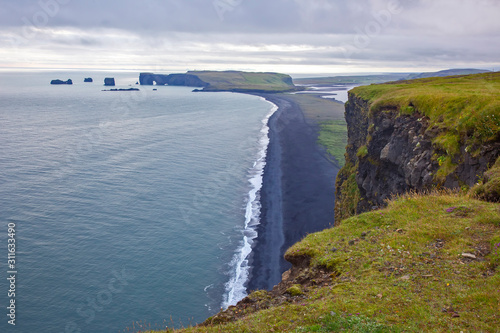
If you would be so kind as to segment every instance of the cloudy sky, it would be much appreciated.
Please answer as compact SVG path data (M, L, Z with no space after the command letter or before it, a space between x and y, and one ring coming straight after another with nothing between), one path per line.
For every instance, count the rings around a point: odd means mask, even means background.
M164 72L207 69L224 70L278 71L295 74L317 73L409 72L471 67L489 69L500 69L500 0L38 0L0 0L0 68L19 68L137 70Z

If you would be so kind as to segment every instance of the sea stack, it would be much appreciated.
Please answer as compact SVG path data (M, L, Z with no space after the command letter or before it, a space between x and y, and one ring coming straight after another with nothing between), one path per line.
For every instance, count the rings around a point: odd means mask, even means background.
M107 86L115 86L115 79L113 78L105 78L104 81L104 85Z
M72 85L73 83L71 79L69 79L66 81L65 81L58 79L54 79L56 80L52 80L51 83L53 85L62 85L64 84L68 85Z
M92 83L93 81L93 79L89 77L90 78L85 78L84 81L86 83Z

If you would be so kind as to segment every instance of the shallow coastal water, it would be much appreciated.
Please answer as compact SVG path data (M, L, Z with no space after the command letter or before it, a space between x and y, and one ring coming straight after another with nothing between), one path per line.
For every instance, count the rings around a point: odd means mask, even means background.
M235 264L249 231L244 226L257 223L253 215L259 207L248 198L256 199L266 128L263 122L274 106L258 97L231 93L192 93L189 87L139 87L141 92L103 92L102 80L108 73L1 73L0 78L0 143L0 220L2 248L6 248L7 223L16 223L17 267L17 331L55 332L76 331L88 332L137 331L143 325L157 329L167 326L199 322L219 309L223 301L229 302L227 283L233 280L233 297L239 297L242 280L235 279ZM137 80L137 74L114 73L119 88L127 88ZM73 78L74 86L50 86L49 81L58 78ZM0 279L1 306L8 301L6 279ZM4 319L0 324L0 332L10 332ZM84 85L83 77L94 76L94 83Z
M350 86L340 85L331 85L333 86L319 87L311 86L307 86L310 91L299 92L296 94L307 94L322 95L321 98L333 99L339 102L346 103L348 100L348 91L357 86L355 85Z

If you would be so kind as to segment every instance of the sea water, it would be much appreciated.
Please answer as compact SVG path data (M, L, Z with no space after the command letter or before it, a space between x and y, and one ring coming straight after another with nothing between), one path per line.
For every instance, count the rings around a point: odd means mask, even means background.
M258 202L267 145L267 120L275 107L258 97L231 93L194 93L190 87L136 86L138 73L22 72L2 72L0 76L0 274L0 332L131 332L149 328L154 329L198 323L224 306L232 304L245 295L244 283L248 277L247 257L256 234L253 229L258 222L259 206ZM118 88L138 87L141 91L121 92L103 91L103 78L114 75ZM15 267L7 267L9 238L15 238ZM8 323L9 305L15 299L15 327ZM50 80L73 79L74 85L50 85ZM15 295L7 295L12 284L6 279L15 275ZM83 83L83 77L92 76L95 83ZM8 226L15 227L9 236Z

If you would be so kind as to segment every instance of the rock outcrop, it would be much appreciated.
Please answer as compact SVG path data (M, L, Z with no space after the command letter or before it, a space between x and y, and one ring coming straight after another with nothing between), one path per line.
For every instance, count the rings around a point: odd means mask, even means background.
M71 79L69 79L66 81L65 81L58 79L54 79L56 80L52 80L51 83L53 85L72 85L73 83Z
M90 78L85 78L84 81L86 83L92 83L93 81L93 79L89 77Z
M348 126L348 143L346 155L346 165L339 173L336 186L336 222L350 216L385 206L387 198L411 191L420 192L437 188L447 188L452 189L472 187L482 179L484 173L494 164L500 153L500 143L497 139L473 145L462 140L458 143L460 152L455 154L449 152L436 143L436 138L447 130L432 124L429 118L417 111L406 113L390 103L376 111L371 110L370 102L350 92L344 115ZM443 160L451 161L449 171L443 170Z
M203 81L198 77L194 75L188 74L173 74L165 75L161 74L145 73L140 73L139 81L141 85L165 85L180 86L201 87L205 87L209 85L209 84Z
M107 86L115 86L115 79L113 78L105 78L104 81L104 85Z
M116 92L116 91L120 92L129 91L140 91L140 89L136 88L129 88L127 89L123 88L119 88L121 89L117 89L101 90L104 91L111 91Z

